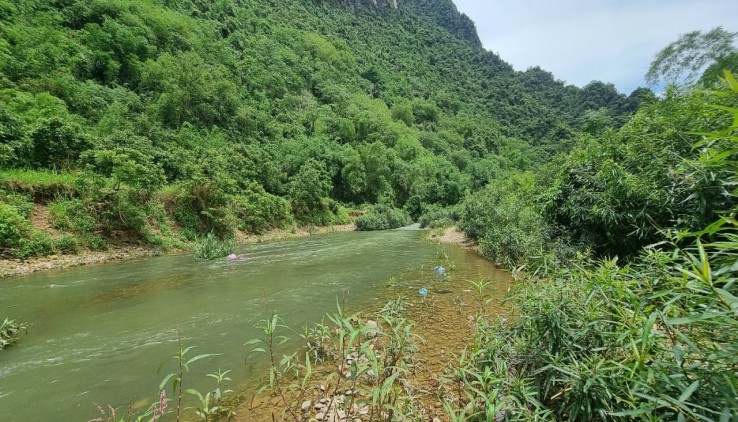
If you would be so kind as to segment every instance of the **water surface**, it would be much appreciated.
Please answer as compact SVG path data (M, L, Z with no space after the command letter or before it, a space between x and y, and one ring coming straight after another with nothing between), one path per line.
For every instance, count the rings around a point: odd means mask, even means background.
M325 312L335 307L336 299L345 290L349 291L349 306L364 306L375 298L377 289L393 277L397 278L431 264L437 247L419 240L419 231L396 231L338 233L288 241L248 246L238 251L247 254L245 261L204 263L189 255L167 256L54 271L0 281L0 315L27 321L30 325L29 331L17 346L0 351L0 412L2 421L85 421L98 416L92 403L142 406L155 400L161 375L156 371L161 362L176 352L178 345L177 326L185 346L197 346L193 353L218 353L223 354L196 363L185 379L186 388L195 387L205 390L212 387L212 380L203 375L221 367L232 370L233 388L248 382L253 375L246 365L247 348L242 344L259 334L253 326L266 315L263 298L267 298L288 325L298 328L320 319ZM285 333L296 339L299 333Z

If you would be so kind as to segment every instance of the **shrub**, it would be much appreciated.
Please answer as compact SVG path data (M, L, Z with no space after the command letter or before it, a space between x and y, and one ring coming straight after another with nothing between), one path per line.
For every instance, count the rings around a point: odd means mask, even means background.
M94 216L100 228L104 230L104 233L108 234L115 230L123 231L131 235L142 237L145 231L147 224L147 215L144 204L142 204L143 200L138 193L127 189L122 189L110 193L97 200L95 205L89 203L88 208L91 212L94 208Z
M13 254L17 257L23 259L31 257L47 256L53 253L54 249L54 243L48 234L38 231L33 231L30 237L25 237L19 240L18 245L13 250Z
M534 194L533 176L529 173L519 173L508 178L489 185L484 189L468 199L463 204L458 227L479 242L483 256L509 267L515 267L529 261L530 257L541 254L547 243L547 231L542 218L533 202Z
M518 319L499 326L483 328L475 349L483 351L477 356L478 372L488 374L508 386L515 379L526 387L535 401L559 415L557 419L585 421L638 416L638 420L681 420L685 414L684 420L729 420L738 406L734 370L738 363L738 297L734 261L738 251L734 242L720 242L709 248L698 242L688 249L664 252L649 250L632 264L620 266L616 259L595 262L582 259L574 266L560 270L547 279L520 284L513 298L520 312ZM523 415L530 409L516 407L508 410L510 416ZM734 239L738 233L731 231L727 237ZM526 397L515 397L524 403Z
M368 213L361 216L356 220L357 229L363 231L392 229L405 226L411 224L412 220L406 212L400 209L393 208L388 205L376 205L371 208Z
M437 205L433 205L426 208L421 216L420 216L418 221L422 227L439 228L450 227L457 223L460 217L459 207L454 206L448 207L442 207Z
M183 229L184 236L190 240L194 240L199 236L212 232L221 237L231 237L236 223L234 215L228 212L228 205L231 197L225 191L224 187L216 183L193 181L166 188L160 195L165 208L172 217Z
M10 205L0 202L0 248L11 248L17 246L22 239L26 238L31 234L32 230L30 222L19 214L16 208Z
M54 242L54 249L60 253L65 254L74 254L78 252L80 245L79 239L71 235L64 234L57 238Z
M26 195L14 193L10 193L0 190L0 202L3 202L14 207L19 214L24 218L30 218L33 208L33 203L30 198Z
M66 121L60 118L42 119L29 135L33 146L33 159L37 166L44 167L49 167L53 166L65 168L71 167L78 158L80 153L91 146L89 138L83 133L81 128L75 124Z
M237 221L239 230L259 234L274 228L283 228L292 223L292 216L290 212L289 203L284 199L265 192L262 187L257 185L251 187L247 193L243 195L234 196L231 200L230 207Z
M89 233L95 230L97 223L82 201L77 199L70 200L57 200L49 204L49 222L53 228L62 231L69 231L81 234Z
M292 211L295 216L300 222L308 224L323 225L330 224L332 217L329 210L330 202L328 195L331 189L331 182L330 177L323 163L310 158L291 179L289 183L288 189L291 200Z
M105 251L109 249L109 245L106 239L100 236L96 235L88 235L83 238L83 242L88 249L95 251Z

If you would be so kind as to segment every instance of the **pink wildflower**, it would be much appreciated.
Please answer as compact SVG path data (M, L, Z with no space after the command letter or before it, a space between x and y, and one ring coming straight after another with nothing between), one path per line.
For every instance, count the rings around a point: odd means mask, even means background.
M160 395L160 402L154 405L153 412L153 421L156 421L159 416L165 415L167 407L167 401L166 394L164 389L162 389Z
M162 389L160 395L160 410L162 415L166 413L167 405L167 401L166 394L164 389Z

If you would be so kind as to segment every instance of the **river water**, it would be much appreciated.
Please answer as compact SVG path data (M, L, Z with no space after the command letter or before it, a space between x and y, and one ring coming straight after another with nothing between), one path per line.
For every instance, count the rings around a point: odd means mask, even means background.
M253 325L268 314L267 307L273 307L296 332L283 332L293 339L286 347L299 347L299 328L321 319L348 292L348 306L356 309L368 307L391 277L402 282L409 273L429 272L437 259L437 246L420 240L419 231L392 230L379 232L356 232L329 234L294 240L247 246L236 252L245 253L247 259L236 262L202 262L189 255L167 256L54 271L0 281L0 319L6 316L29 322L29 331L16 346L0 351L0 420L7 422L22 421L85 421L100 416L92 402L121 408L130 403L136 408L145 407L156 399L159 382L174 366L166 366L158 373L160 363L179 349L179 337L185 346L196 346L189 356L204 353L221 354L194 363L184 380L185 388L213 389L213 380L204 375L220 368L231 369L231 388L239 388L252 382L260 362L252 360L244 343L259 335ZM478 266L478 257L456 251L456 264L463 267L466 254Z

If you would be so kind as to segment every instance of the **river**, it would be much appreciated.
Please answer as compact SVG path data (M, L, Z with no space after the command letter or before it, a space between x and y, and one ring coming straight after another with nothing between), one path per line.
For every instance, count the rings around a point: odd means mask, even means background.
M253 325L268 314L267 307L272 306L296 332L284 332L293 339L286 347L298 348L300 327L321 319L325 312L335 308L337 299L348 292L349 307L368 308L391 278L404 282L410 274L430 274L437 257L437 246L420 240L420 231L393 230L377 232L354 232L319 235L307 238L247 246L237 251L246 255L246 260L234 262L202 262L189 255L166 256L47 272L0 281L0 319L6 316L29 322L29 330L18 345L0 352L0 419L6 422L25 421L85 421L99 416L93 402L122 408L130 402L136 409L156 400L159 381L174 366L165 366L161 373L157 373L160 363L177 351L180 337L183 345L197 347L189 354L214 353L220 354L195 363L185 378L185 387L206 390L213 387L213 380L204 375L219 368L231 369L232 389L252 383L258 362L247 359L246 341L259 335ZM465 266L465 255L478 268L480 259L472 253L458 251L454 254L457 266ZM406 290L411 293L418 287L409 283Z

